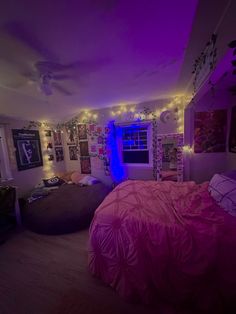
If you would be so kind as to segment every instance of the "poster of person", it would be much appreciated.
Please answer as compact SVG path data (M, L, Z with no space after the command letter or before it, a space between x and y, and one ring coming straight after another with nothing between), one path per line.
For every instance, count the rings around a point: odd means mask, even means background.
M12 132L13 137L14 145L16 149L16 156L17 166L19 171L28 169L38 167L43 165L41 149L39 133L39 131L35 130L13 129Z
M88 142L86 141L82 142L79 143L80 149L80 156L89 156Z
M229 152L236 153L236 106L234 106L231 111L231 123L230 127L229 144Z
M75 146L69 146L69 156L70 160L78 160L77 149L77 147Z
M55 147L56 161L59 162L64 160L63 148L61 147Z
M78 127L78 136L79 140L87 139L87 133L86 124L79 124Z
M217 110L209 112L195 112L194 119L194 152L197 153L226 152L226 139L227 117L227 111L223 109L224 110Z
M76 130L72 128L70 129L66 132L66 139L67 145L75 145L76 143Z
M91 166L90 157L80 157L81 173L82 174L91 174Z
M62 142L61 131L54 131L53 134L54 142L54 146L62 145Z

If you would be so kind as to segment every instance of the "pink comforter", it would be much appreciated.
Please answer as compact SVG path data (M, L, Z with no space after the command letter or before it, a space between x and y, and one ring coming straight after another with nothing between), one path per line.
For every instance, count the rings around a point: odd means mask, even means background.
M207 191L208 184L197 185L193 182L178 183L172 182L136 181L126 181L117 186L105 199L96 211L90 228L89 267L90 271L118 291L121 296L134 300L140 299L147 304L159 296L167 298L172 301L177 302L196 297L201 302L211 299L218 299L219 297L230 298L236 295L236 219L217 206Z

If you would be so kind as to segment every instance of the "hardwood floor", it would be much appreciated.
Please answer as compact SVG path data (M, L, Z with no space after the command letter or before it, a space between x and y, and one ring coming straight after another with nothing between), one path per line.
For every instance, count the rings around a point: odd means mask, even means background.
M144 305L135 305L127 303L120 298L111 288L104 285L101 281L96 279L91 276L87 269L87 252L88 230L84 230L73 234L58 236L48 236L35 234L29 231L22 231L12 236L7 242L0 246L0 314L59 314L120 313L138 314L147 313L177 313L170 307L163 305L157 309L150 308Z

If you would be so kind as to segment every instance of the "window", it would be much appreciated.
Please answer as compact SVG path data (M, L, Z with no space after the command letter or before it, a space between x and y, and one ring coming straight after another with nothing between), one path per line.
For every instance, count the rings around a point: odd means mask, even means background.
M0 125L0 182L1 182L13 179L12 178L10 167L10 165L8 153L4 127Z
M138 126L134 125L136 126L132 126L124 127L122 130L122 151L123 163L136 164L149 164L149 144L148 127L147 125L143 126L143 125Z

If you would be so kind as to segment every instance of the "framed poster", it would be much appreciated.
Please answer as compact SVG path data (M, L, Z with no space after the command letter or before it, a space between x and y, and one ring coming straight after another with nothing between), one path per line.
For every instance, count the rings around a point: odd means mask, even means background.
M62 145L62 142L61 131L54 131L53 134L54 142L54 146Z
M73 129L68 130L66 133L66 139L67 145L75 145L76 143L76 130L72 128Z
M194 152L197 153L226 152L226 140L227 118L227 110L223 109L224 110L217 110L209 112L195 112L194 119Z
M56 161L59 162L64 160L63 148L61 147L55 147Z
M39 133L39 131L35 130L13 129L12 132L13 137L14 145L16 149L16 158L18 170L20 171L42 166L43 165L41 147Z
M82 142L79 143L80 147L80 156L89 156L88 142L86 141Z
M77 147L75 146L69 146L69 154L70 160L78 160L77 149Z
M91 164L90 157L80 157L81 173L82 174L91 174Z
M230 127L229 144L229 152L236 153L236 107L235 105L232 109L231 114L231 123Z
M78 127L78 136L79 140L82 140L87 139L87 133L86 124L79 124Z

